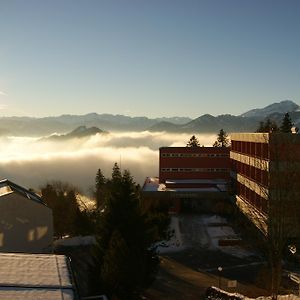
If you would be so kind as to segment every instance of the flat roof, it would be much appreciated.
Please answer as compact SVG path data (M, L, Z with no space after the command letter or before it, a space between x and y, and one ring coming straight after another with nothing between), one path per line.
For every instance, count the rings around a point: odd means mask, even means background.
M147 177L145 181L144 185L142 189L143 192L223 192L227 191L227 186L226 184L227 182L223 180L199 180L202 183L212 183L212 182L217 186L215 187L207 187L203 188L199 187L193 188L192 187L186 188L167 188L165 184L161 183L159 183L159 178L157 177ZM180 181L186 181L183 183L188 183L189 180L177 180ZM196 181L196 184L198 180L192 180L191 180L192 182Z
M166 184L226 184L227 182L226 180L222 179L166 179Z
M184 146L182 147L160 147L159 150L183 150L186 152L204 152L208 150L210 153L211 151L218 152L226 152L230 151L230 147L208 147L204 146L194 147L188 147Z
M213 187L209 187L204 188L166 188L166 191L173 192L219 192L221 191L217 188Z
M269 133L232 133L231 136L231 140L234 141L252 142L263 143L268 143L269 141Z
M62 255L46 254L0 253L0 299L19 299L34 300L38 299L49 300L70 300L74 299L74 292L66 256Z

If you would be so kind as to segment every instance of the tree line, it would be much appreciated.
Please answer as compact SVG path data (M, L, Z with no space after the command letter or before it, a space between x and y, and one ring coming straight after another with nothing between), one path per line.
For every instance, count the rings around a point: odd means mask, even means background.
M227 133L222 129L220 129L219 134L218 132L217 138L213 145L213 147L228 147L230 146L230 142ZM201 146L199 142L199 141L195 135L193 135L189 140L186 145L186 147L199 147Z
M285 113L285 114L282 119L280 126L278 126L276 122L271 120L270 118L267 118L266 121L262 121L259 123L259 127L257 128L256 132L265 133L279 132L286 133L292 133L292 129L294 125L289 114L290 113ZM295 127L295 132L299 132L299 128Z

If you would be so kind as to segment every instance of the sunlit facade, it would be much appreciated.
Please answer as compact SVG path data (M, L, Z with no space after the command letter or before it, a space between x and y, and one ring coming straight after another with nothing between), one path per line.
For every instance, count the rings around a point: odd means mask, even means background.
M299 202L298 196L300 191L299 179L300 173L299 163L300 161L300 135L293 134L273 133L237 133L231 135L231 149L230 153L231 163L231 175L233 182L235 192L236 204L247 217L265 234L268 232L268 219L270 212L270 206L276 202L285 204L288 200L292 203ZM281 204L275 204L279 205L285 206Z
M214 181L216 182L221 181L229 181L230 177L230 167L229 148L223 147L163 147L159 149L159 179L160 183L165 183L167 187L170 187L191 188L211 187Z

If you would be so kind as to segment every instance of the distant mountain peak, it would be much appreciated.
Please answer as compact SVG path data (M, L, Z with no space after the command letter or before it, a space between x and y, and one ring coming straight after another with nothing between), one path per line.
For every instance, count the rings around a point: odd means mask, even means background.
M280 113L291 112L296 111L300 109L299 105L290 100L284 100L280 102L276 102L267 106L263 108L258 108L250 110L240 115L240 116L245 117L266 117L274 113Z
M88 137L93 135L106 133L108 133L102 130L97 127L89 127L82 125L83 126L78 126L77 128L70 132L66 134L59 135L57 134L52 135L47 139L56 140L66 140L75 138L79 138Z
M87 127L83 125L84 126L80 126L75 129L70 133L73 134L81 133L87 130Z

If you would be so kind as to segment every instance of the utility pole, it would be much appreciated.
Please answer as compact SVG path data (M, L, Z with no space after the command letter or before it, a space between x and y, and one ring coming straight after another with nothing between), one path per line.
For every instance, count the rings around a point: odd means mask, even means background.
M220 290L221 288L221 273L223 269L220 265L218 268L218 273L219 271L218 275L219 273L219 285L218 286Z

